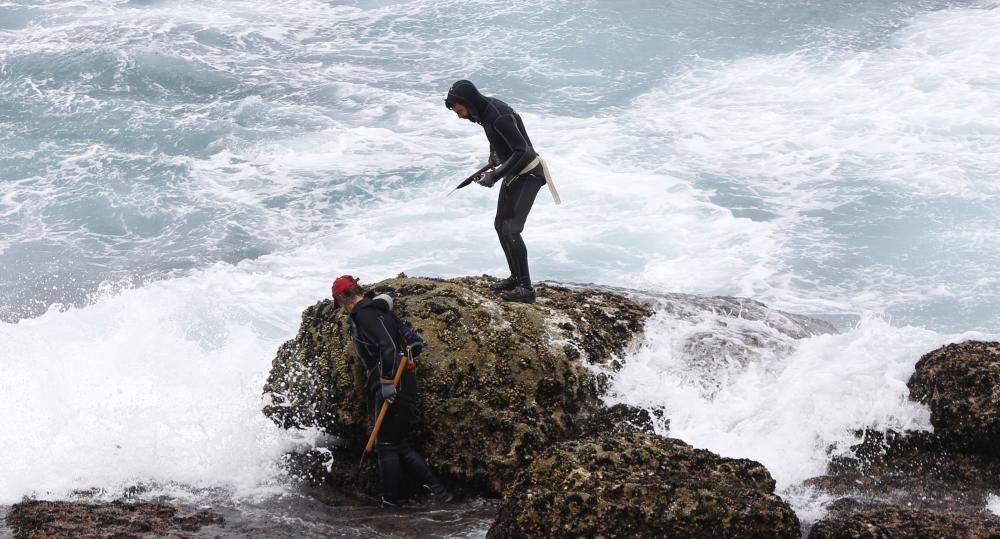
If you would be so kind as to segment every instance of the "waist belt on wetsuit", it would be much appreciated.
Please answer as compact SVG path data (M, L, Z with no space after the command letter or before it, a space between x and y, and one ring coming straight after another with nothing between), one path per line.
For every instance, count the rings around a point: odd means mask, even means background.
M559 205L561 201L560 197L552 180L550 174L546 161L541 156L538 155L523 169L519 172L515 178L524 175L532 170L540 164L542 165L543 169L544 178L555 204Z

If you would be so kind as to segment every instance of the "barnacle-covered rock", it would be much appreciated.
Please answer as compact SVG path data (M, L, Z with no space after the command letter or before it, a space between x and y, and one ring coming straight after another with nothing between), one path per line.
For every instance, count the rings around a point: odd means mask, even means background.
M605 365L637 342L652 309L623 295L606 291L541 284L536 287L538 301L532 305L505 302L488 289L491 278L430 279L401 277L370 285L370 291L392 295L396 314L421 330L427 346L418 361L418 409L423 421L413 428L431 466L448 479L483 494L498 494L536 455L559 441L575 437L586 429L588 420L602 420L600 395L607 380L585 364ZM348 318L328 299L306 308L298 335L280 347L265 388L271 399L264 412L283 428L319 428L341 441L320 458L324 466L312 466L312 478L374 490L378 483L357 472L357 461L369 429L361 387L363 374L348 333Z
M763 466L751 460L724 458L705 450L695 449L682 441L646 433L612 434L559 444L537 458L503 497L496 520L488 535L489 539L546 537L796 538L800 537L799 523L792 509L774 493L775 481Z

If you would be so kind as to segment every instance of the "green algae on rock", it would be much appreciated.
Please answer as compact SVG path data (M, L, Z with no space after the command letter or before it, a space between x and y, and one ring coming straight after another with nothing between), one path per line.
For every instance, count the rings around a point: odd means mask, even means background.
M430 464L446 477L486 494L498 494L538 453L562 440L575 437L582 420L603 408L599 397L607 381L583 364L605 365L637 343L646 319L652 314L649 307L615 293L542 284L537 287L539 298L535 305L505 303L486 288L493 280L487 277L444 280L400 277L368 286L373 293L389 293L395 300L394 312L420 330L427 346L418 361L418 408L423 420L415 431ZM342 440L326 464L326 481L355 481L359 479L344 466L355 467L368 428L361 389L362 369L350 341L347 316L326 299L306 309L298 335L280 347L264 389L271 399L263 412L283 428L318 428ZM356 481L365 488L373 488L373 482Z
M774 493L775 481L763 466L751 460L724 458L705 450L695 449L679 440L643 433L607 435L576 441L563 442L539 455L502 498L497 519L487 535L489 539L524 537L560 537L795 538L800 537L799 523L792 509Z

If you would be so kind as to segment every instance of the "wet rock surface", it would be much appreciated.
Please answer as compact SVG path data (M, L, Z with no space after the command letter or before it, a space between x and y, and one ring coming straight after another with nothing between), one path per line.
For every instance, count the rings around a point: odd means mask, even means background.
M947 514L926 510L917 510L894 507L863 510L844 518L835 518L822 521L812 528L808 539L829 539L942 538L984 539L1000 537L1000 518L992 515L961 515Z
M774 492L775 482L763 466L751 460L723 458L708 451L695 449L681 441L645 433L634 433L625 435L607 435L559 444L538 457L504 496L500 504L497 519L487 536L491 539L522 537L683 537L800 538L799 523L793 511Z
M168 505L152 503L130 503L119 501L103 504L93 504L62 501L28 501L14 505L4 519L16 539L43 538L94 538L171 537L176 538L199 537L198 531L207 526L221 526L223 521L222 515L202 510L186 516L179 516L176 508Z
M908 383L912 399L927 404L931 411L931 421L936 435L944 442L958 448L1000 457L1000 343L992 342L968 341L942 347L923 356L916 365L915 372Z
M487 288L492 278L426 279L401 277L370 285L369 290L393 296L397 315L421 330L427 346L418 361L418 408L423 420L413 428L430 465L459 491L496 495L538 454L559 441L579 436L585 420L603 408L599 398L607 381L587 368L584 364L605 365L637 343L651 308L615 293L542 284L535 288L540 299L533 305L503 302ZM373 470L359 471L357 464L368 430L361 385L363 374L349 337L347 316L326 300L306 309L298 336L281 346L264 390L272 396L264 413L284 428L316 427L336 437L336 445L290 458L309 479L332 485L351 485L364 495L377 495L379 485Z
M982 511L992 493L1000 492L1000 461L976 454L957 452L942 444L932 433L920 432L903 433L870 431L865 433L863 442L852 448L855 456L832 459L825 476L808 480L808 484L819 488L839 498L830 508L833 516L842 516L867 507L878 507L889 505L955 514L974 514Z
M579 437L597 436L603 434L629 434L637 432L655 433L657 424L662 425L665 431L670 423L664 419L659 411L651 413L649 410L623 404L617 404L606 408L602 408L588 416L582 417L579 423Z

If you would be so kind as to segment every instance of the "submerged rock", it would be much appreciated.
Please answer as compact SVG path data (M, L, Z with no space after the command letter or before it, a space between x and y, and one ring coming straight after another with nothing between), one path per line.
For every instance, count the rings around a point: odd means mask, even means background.
M914 373L908 383L912 399L927 404L931 411L931 422L937 435L941 440L958 448L1000 457L1000 343L991 342L968 341L961 343L948 345L924 355L918 362Z
M526 537L633 537L800 538L799 522L791 508L774 494L775 482L763 466L751 460L723 458L708 451L695 449L679 440L643 433L607 435L584 440L563 442L536 458L502 499L497 519L487 535L491 539Z
M989 515L959 515L939 513L932 511L890 507L866 510L846 517L822 520L813 527L809 535L809 539L871 539L894 538L944 538L987 539L1000 537L1000 517Z
M369 290L394 296L396 314L421 330L427 347L418 360L418 408L423 420L414 431L430 464L447 478L484 495L499 493L540 452L562 440L578 436L583 418L598 417L602 406L599 396L606 384L605 376L594 374L585 364L606 365L636 343L652 309L636 301L610 292L539 284L537 304L531 305L504 302L488 289L491 278L427 279L402 277L373 284ZM272 396L263 412L283 428L318 428L338 438L339 445L311 455L310 477L318 481L353 486L372 494L378 490L373 472L358 472L357 460L369 432L361 387L363 369L355 356L348 332L348 318L328 299L306 309L298 335L279 349L264 391Z
M181 538L201 536L195 533L205 526L220 526L224 523L221 515L206 511L200 511L188 516L177 516L177 509L168 505L152 503L130 503L119 501L103 504L78 503L63 501L29 501L14 505L6 517L7 526L11 529L15 538L63 538L148 537L152 536Z
M698 387L703 398L711 399L726 387L751 365L768 368L773 364L778 369L782 362L797 349L801 339L818 335L838 333L833 325L828 322L773 309L753 299L725 296L703 296L675 293L647 295L632 291L622 291L656 306L658 325L668 331L676 343L673 353L678 360L679 371L672 373L692 386Z

